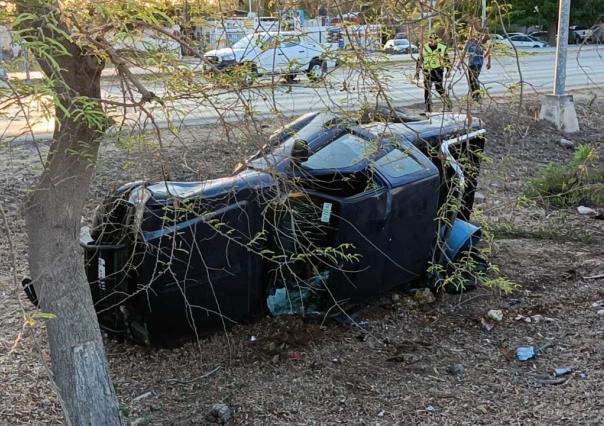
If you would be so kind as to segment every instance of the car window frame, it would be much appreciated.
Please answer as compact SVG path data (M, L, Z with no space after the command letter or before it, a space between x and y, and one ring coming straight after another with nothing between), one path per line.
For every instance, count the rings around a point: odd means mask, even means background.
M290 48L294 47L302 45L301 44L301 40L300 36L296 35L289 35L287 36L283 36L279 37L279 48ZM292 40L296 40L294 41L292 43Z

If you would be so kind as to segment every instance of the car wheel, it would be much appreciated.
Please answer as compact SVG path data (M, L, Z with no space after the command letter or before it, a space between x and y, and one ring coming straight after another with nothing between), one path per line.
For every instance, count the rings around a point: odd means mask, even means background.
M241 84L247 87L250 86L254 83L258 76L257 68L255 64L251 63L245 63L240 66L241 78Z
M443 290L450 294L458 294L464 292L471 291L477 288L481 278L485 275L488 269L488 262L481 254L479 250L474 247L469 250L460 252L453 261L446 266L445 270L439 273L430 274L428 278L428 287L438 290ZM444 284L444 280L445 276L451 276L456 273L458 276L455 283ZM456 271L456 265L460 265L464 269ZM471 263L473 266L467 268L462 265L470 265ZM466 262L462 261L466 258Z
M541 48L541 46L539 45L534 45L533 48Z
M284 79L286 83L291 84L295 82L297 75L298 74L293 74L288 74L284 75Z
M307 72L307 77L312 81L319 81L324 78L327 71L327 64L320 60L314 59L309 65Z

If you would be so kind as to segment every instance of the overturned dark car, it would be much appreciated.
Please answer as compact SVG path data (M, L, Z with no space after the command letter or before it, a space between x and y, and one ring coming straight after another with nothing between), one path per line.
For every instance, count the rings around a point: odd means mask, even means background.
M480 229L468 222L486 133L478 120L452 114L414 117L399 111L377 111L356 120L328 113L308 113L273 134L261 151L239 166L231 177L199 182L140 182L124 185L96 209L91 229L85 229L80 240L85 252L86 270L101 327L111 335L122 336L144 344L163 345L188 336L197 336L266 315L286 313L324 314L366 301L369 297L425 276L429 265L442 265L444 270L462 254L473 250L480 238Z

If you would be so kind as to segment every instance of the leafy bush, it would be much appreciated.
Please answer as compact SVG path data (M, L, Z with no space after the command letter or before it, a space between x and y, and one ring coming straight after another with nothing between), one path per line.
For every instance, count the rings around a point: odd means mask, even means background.
M575 158L566 164L550 164L539 171L537 176L526 183L525 188L525 194L529 197L539 200L544 205L557 207L572 206L583 204L604 204L604 165L597 166L599 157L594 147L587 145L579 145L575 153Z

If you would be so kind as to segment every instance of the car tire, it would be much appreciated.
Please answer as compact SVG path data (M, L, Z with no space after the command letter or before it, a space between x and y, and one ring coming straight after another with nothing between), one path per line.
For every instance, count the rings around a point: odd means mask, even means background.
M327 71L327 63L318 59L313 59L310 63L306 74L309 79L314 82L322 80L324 78Z
M258 73L256 64L251 63L245 63L240 66L241 78L241 82L243 86L248 87L252 85L258 77Z
M488 269L488 262L483 256L479 250L475 248L471 248L469 251L460 253L457 258L460 258L465 255L469 255L476 263L476 268L474 272L481 274L485 274ZM473 274L465 273L464 272L466 280L464 288L457 288L451 285L445 287L445 292L452 294L458 294L464 292L470 291L476 289L480 281L477 275Z
M453 262L448 264L443 272L446 276L455 273L454 264L462 259L463 256L470 256L476 264L475 268L473 272L465 271L461 271L462 277L464 281L462 286L456 286L452 284L442 285L443 276L442 273L428 274L428 287L438 291L443 291L450 294L461 294L459 293L475 290L480 282L479 277L474 273L482 274L486 273L488 266L488 262L481 254L479 250L475 248L471 248L470 250L461 252L457 255Z
M295 83L297 75L298 74L293 73L291 74L285 74L283 77L285 81L287 84L291 84Z
M539 45L534 45L533 48L541 48L541 46Z

